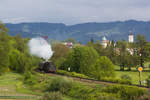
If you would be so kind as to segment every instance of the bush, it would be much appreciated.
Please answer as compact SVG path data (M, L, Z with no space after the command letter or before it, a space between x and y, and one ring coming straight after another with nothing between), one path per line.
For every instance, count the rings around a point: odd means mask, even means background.
M148 76L147 80L146 78L146 83L149 88L150 86L150 76Z
M60 91L61 93L66 94L72 87L72 81L66 78L54 78L56 79L52 79L51 82L52 83L47 84L46 89L47 92L56 92Z
M78 83L74 83L71 90L68 92L68 94L70 97L77 98L81 100L95 100L94 97L95 96L94 89L91 87L83 85Z
M23 78L24 83L30 85L34 85L38 83L39 83L40 79L38 76L34 75L30 72L25 72L24 75L24 80Z
M109 78L102 78L101 81L111 82L114 83L127 84L131 85L133 83L129 80L121 79Z
M126 75L123 75L122 74L121 79L129 80L133 80L132 79L130 76Z
M97 99L95 100L121 100L117 98L116 95L104 93L100 93L97 97Z
M104 78L113 77L115 76L115 72L113 63L110 61L110 59L104 56L102 56L97 59L95 64L94 64L92 68L93 68L95 69L91 70L91 74L93 78L100 79Z
M78 73L74 72L70 72L63 70L57 70L57 73L63 75L71 76L81 78L89 78L89 77L83 74Z
M42 98L39 99L41 100L63 100L63 99L62 95L58 92L52 92L48 93L49 92L45 93L42 97Z
M118 97L119 95L121 99L126 100L136 100L140 97L144 95L146 92L146 90L145 89L137 88L139 87L127 86L113 85L105 87L102 91L108 93L118 94Z
M94 78L91 78L83 74L78 73L74 72L70 72L63 70L57 70L57 73L63 75L71 76L81 78L92 79ZM105 78L100 79L100 81L103 81L117 83L126 84L130 84L131 86L132 82L130 80L122 79L108 78L107 77Z

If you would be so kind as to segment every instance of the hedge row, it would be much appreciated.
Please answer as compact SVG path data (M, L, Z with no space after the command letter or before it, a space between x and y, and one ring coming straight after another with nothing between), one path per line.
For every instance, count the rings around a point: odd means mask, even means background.
M74 72L70 72L63 70L57 70L57 74L65 75L79 78L89 79L91 80L95 80L97 79L91 78L83 74L81 74ZM98 81L102 81L107 82L116 83L125 84L132 85L132 82L129 80L125 79L121 79L109 78L104 78L100 80L97 80Z

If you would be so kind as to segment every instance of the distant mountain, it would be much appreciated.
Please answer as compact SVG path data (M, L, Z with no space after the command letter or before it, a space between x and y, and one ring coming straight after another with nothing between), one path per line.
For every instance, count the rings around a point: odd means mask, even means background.
M103 23L94 23L96 22L91 23L87 23L72 25L67 26L67 25L60 23L43 23L45 22L39 23L27 23L13 24L7 23L5 24L6 26L9 30L9 34L13 36L19 33L21 33L23 37L28 37L45 36L49 36L49 38L52 38L58 40L63 40L72 37L81 42L82 43L86 43L92 38L94 38L94 40L101 40L102 36L104 36L104 35L110 40L122 40L120 39L128 40L128 35L131 30L134 35L141 34L142 34L148 39L146 40L150 41L150 22L139 21L131 20L127 20L129 21L120 22L122 21Z

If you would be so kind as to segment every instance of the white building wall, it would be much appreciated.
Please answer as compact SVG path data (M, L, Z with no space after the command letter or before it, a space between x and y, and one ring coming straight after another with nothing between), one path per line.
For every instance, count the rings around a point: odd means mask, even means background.
M134 38L133 35L129 35L129 43L133 43L134 42Z

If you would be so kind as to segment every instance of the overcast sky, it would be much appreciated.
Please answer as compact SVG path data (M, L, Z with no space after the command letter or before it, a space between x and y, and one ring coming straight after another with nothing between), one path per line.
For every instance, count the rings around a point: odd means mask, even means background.
M72 24L88 22L101 22L118 21L122 21L132 19L138 20L149 21L150 19L150 0L0 0L0 20L3 22L10 22L14 23L23 22L42 22L59 23Z

